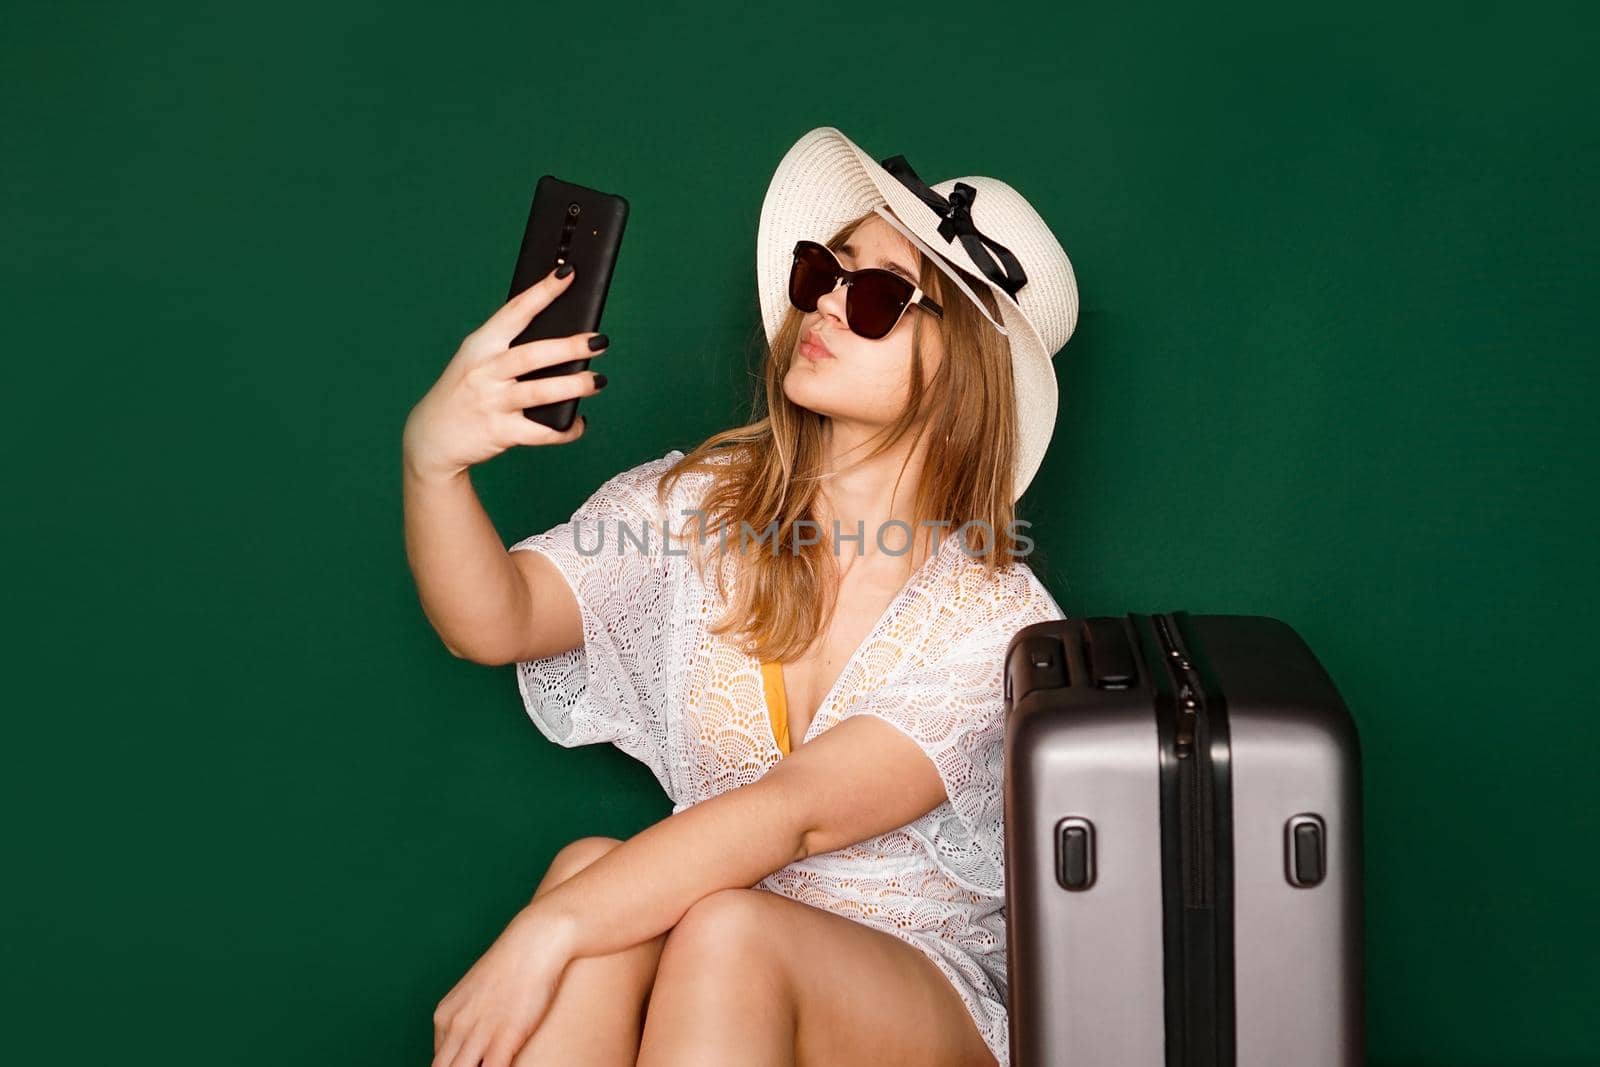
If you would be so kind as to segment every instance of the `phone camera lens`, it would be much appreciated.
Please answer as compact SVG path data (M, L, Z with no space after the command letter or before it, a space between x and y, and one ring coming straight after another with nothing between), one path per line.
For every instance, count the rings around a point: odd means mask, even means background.
M581 210L577 203L571 203L568 207L568 212L569 216L577 216Z

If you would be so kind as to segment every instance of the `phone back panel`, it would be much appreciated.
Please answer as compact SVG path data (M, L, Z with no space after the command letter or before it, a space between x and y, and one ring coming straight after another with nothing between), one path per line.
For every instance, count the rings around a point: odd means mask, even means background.
M561 295L531 320L511 344L598 331L618 257L629 210L626 198L555 178L547 173L538 180L514 270L508 300L530 287L564 262L570 262L578 273ZM566 430L575 418L578 397L524 409L524 414L559 430ZM587 356L518 375L520 381L573 373L590 366Z
M1005 769L1008 954L1012 1061L1015 1066L1069 1064L1351 1067L1364 1059L1359 743L1352 719L1325 671L1293 628L1271 617L1177 613L1044 622L1014 634L1007 654Z

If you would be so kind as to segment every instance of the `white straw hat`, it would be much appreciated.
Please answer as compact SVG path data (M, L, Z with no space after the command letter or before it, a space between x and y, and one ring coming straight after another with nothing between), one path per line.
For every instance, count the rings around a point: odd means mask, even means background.
M803 135L780 160L763 201L757 235L757 288L769 345L789 309L788 280L797 240L824 241L846 223L872 209L921 250L1009 341L1012 354L1019 436L1013 495L1020 497L1039 467L1053 432L1059 399L1052 359L1075 329L1079 304L1074 272L1065 251L1033 207L1004 181L975 175L924 185L900 155L877 162L835 127L819 127ZM997 323L971 289L974 284L986 285L998 302L1002 320Z

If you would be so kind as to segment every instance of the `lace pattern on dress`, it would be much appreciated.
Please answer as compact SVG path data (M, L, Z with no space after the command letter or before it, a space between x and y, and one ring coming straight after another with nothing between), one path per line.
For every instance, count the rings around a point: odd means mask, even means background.
M786 866L756 885L885 931L922 950L951 979L1001 1067L1008 1066L1003 845L1003 654L1011 636L1024 625L1065 615L1025 563L1017 562L991 576L948 535L891 603L841 672L798 745L852 715L871 715L888 722L916 742L932 761L946 787L947 800L903 828ZM759 660L706 630L725 610L710 572L702 579L680 545L667 550L658 534L670 514L673 530L693 521L682 509L697 507L711 472L694 472L680 480L666 508L655 502L655 481L684 453L675 450L608 479L567 522L517 542L512 549L543 551L565 575L580 603L586 645L570 652L517 665L519 686L530 717L550 741L567 746L607 741L650 767L678 811L761 778L784 758L772 733ZM645 552L628 542L620 554L609 522L603 552L584 556L573 544L574 525L587 551L600 540L594 524L604 518L654 530Z

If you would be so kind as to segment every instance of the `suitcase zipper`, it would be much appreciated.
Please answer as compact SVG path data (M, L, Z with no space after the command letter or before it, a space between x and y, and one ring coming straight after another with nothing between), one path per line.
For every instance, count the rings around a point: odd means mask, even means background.
M1190 617L1180 612L1143 616L1146 657L1157 685L1157 730L1161 743L1162 851L1167 1043L1166 1067L1235 1067L1235 1044L1232 894L1231 758L1227 701L1196 637Z
M1193 668L1174 639L1165 616L1156 615L1154 621L1176 695L1176 722L1175 753L1179 760L1180 818L1181 854L1184 873L1184 904L1193 907L1209 907L1213 903L1212 874L1214 859L1210 852L1214 845L1209 738L1205 732L1203 689Z

